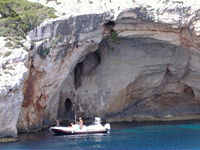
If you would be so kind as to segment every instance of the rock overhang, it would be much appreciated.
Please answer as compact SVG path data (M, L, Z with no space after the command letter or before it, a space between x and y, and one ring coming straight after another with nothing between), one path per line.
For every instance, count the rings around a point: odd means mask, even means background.
M35 42L35 47L30 53L30 57L34 58L34 62L30 63L29 66L34 66L32 75L37 77L34 84L31 82L34 91L32 96L33 100L28 107L23 109L18 127L26 130L30 130L42 127L43 124L48 125L52 123L56 118L59 107L58 104L61 99L66 99L68 97L77 99L77 97L73 97L74 93L69 90L63 94L58 94L62 91L66 79L73 73L75 66L84 60L88 54L98 49L99 45L104 38L110 38L108 33L108 37L104 37L104 24L110 20L115 22L115 25L113 29L117 34L119 38L137 39L144 38L144 40L149 38L159 40L156 42L171 44L186 48L194 53L199 53L199 43L198 30L199 26L198 19L198 9L196 7L191 7L192 4L187 5L187 2L180 3L173 1L166 4L161 1L159 3L143 1L135 1L134 7L132 4L128 5L122 9L117 10L120 3L114 1L110 4L111 6L113 2L117 3L113 11L110 6L108 10L105 10L100 13L94 13L94 12L82 15L75 13L71 16L64 15L57 19L53 20L49 20L33 30L29 34L30 38ZM194 73L190 73L189 77L184 79L190 87L198 80L198 75L195 75L195 81L190 77L194 77ZM49 48L42 52L42 56L45 55L42 59L37 53L42 51L37 51L42 44L42 49ZM85 106L78 107L81 111L93 107L86 104L81 104ZM194 58L196 54L192 55L191 63L198 65L198 59ZM196 97L199 92L199 87L197 83L193 89ZM100 96L109 94L102 91L96 94ZM99 99L102 101L102 105L105 105L104 99ZM88 104L94 105L94 101L90 101ZM54 5L52 1L47 5ZM30 98L23 100L26 101L30 101ZM181 86L180 82L177 86ZM64 95L64 98L59 97ZM173 68L170 69L172 72ZM70 86L66 88L71 88Z

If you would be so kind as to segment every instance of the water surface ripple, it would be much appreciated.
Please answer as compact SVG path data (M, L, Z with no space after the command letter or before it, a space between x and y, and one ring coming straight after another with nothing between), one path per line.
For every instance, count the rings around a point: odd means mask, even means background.
M79 150L86 149L126 149L149 150L154 149L158 150L163 149L163 150L172 149L193 149L200 150L200 121L187 121L185 122L171 122L153 123L149 122L143 123L119 123L111 124L112 130L111 134L104 134L82 135L72 135L58 136L54 136L47 130L38 133L20 134L18 142L10 143L0 144L0 149L16 149L18 150L27 149L75 149Z

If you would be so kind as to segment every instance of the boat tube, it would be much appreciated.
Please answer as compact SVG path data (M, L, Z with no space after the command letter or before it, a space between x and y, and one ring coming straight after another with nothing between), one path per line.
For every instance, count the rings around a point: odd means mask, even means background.
M109 123L108 123L103 126L101 123L101 119L99 117L95 117L95 119L93 123L91 125L87 126L83 125L82 129L78 124L73 125L69 127L57 126L51 127L48 129L54 133L56 134L54 135L67 135L82 134L86 134L103 133L109 133L111 129L111 127Z

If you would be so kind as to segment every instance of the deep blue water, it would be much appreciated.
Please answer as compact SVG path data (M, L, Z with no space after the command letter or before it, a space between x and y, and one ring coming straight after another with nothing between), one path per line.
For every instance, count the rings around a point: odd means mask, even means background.
M71 149L118 149L136 149L143 150L154 149L158 150L163 149L163 150L170 149L200 149L200 121L188 121L186 122L177 122L149 123L121 123L111 124L112 130L110 134L79 135L57 136L52 136L52 134L46 130L38 133L24 134L19 135L19 141L12 143L0 144L0 149Z

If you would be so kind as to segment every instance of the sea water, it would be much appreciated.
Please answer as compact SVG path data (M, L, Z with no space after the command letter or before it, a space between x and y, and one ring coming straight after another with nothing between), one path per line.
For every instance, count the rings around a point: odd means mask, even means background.
M111 133L107 134L99 134L77 135L53 136L47 129L38 133L20 134L18 142L0 144L0 149L54 149L67 149L71 150L78 149L78 150L85 149L126 149L149 150L154 149L158 150L163 149L163 150L172 149L193 149L200 150L200 121L187 121L185 122L161 122L154 123L150 122L140 123L136 122L130 123L119 123L111 124L112 129Z

